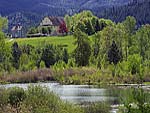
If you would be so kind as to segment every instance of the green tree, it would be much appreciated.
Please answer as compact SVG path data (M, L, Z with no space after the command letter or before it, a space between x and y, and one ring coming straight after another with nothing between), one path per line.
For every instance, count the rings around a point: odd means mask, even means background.
M42 55L41 59L45 62L45 66L48 68L52 65L54 65L56 61L55 50L53 46L54 45L46 45L43 49Z
M63 51L63 61L67 64L68 63L69 55L67 50L66 47Z
M125 38L125 46L126 50L125 48L126 52L126 61L129 53L127 52L129 52L128 49L133 45L133 41L132 36L134 34L136 25L136 19L133 17L129 16L127 17L126 18L126 19L123 23L125 30L126 33Z
M6 18L0 17L0 31L1 31L6 28L7 28L8 22L8 20Z
M136 38L136 43L137 41L136 45L137 45L139 49L138 50L144 61L145 60L147 59L150 60L149 55L150 57L150 51L149 53L150 49L150 25L145 25L143 26L137 31L135 36Z
M85 33L89 35L91 35L95 33L94 28L91 21L91 18L88 18L83 21L85 26Z
M97 18L95 26L95 32L97 32L101 30L101 28L99 20Z
M43 34L49 34L49 31L47 27L43 27L41 31L42 31Z
M0 69L1 73L3 70L8 71L12 70L10 69L11 67L11 65L9 61L10 57L10 49L8 45L6 44L5 39L6 37L2 30L5 30L3 29L7 28L7 19L5 18L0 17Z
M12 46L12 62L13 66L17 69L19 69L20 63L19 61L22 53L20 48L17 42L14 42Z
M85 66L89 64L89 60L91 53L91 49L89 41L88 36L80 30L78 29L77 29L74 34L75 39L76 37L76 42L75 43L77 46L74 52L75 54L75 61L78 66Z
M7 19L0 17L0 63L2 63L6 58L6 54L7 52L5 40L5 35L2 31L5 27L6 29L7 23Z
M111 64L112 63L116 65L120 60L121 62L122 57L121 52L117 46L115 42L116 41L113 41L111 46L108 52L108 60L110 63Z
M64 19L68 29L68 31L71 31L72 26L71 23L71 17L69 15L65 15L65 18Z
M37 28L33 27L29 29L28 34L35 34L39 32Z
M0 62L2 63L4 61L6 56L5 55L5 48L6 50L5 46L6 48L5 39L4 33L0 31Z
M134 55L129 55L128 58L128 64L129 70L132 74L136 74L140 73L141 63L142 57L138 54L132 54Z

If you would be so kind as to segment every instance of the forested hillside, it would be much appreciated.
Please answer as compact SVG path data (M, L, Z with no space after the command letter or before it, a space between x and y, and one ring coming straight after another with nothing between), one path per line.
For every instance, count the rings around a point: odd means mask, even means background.
M126 5L122 6L118 6L108 9L106 9L102 12L100 12L98 11L94 13L99 16L100 17L101 17L113 20L114 21L119 22L124 20L126 16L134 16L136 18L137 22L138 25L147 24L145 23L150 23L150 0L134 0L134 2L132 2Z
M7 16L11 17L11 15L18 12L25 13L30 12L30 14L32 13L36 13L38 16L39 14L42 19L41 15L44 16L48 15L51 16L64 16L67 14L72 15L75 13L82 12L80 11L87 10L91 10L95 15L99 17L104 18L110 19L114 21L119 22L125 19L126 16L132 16L136 17L136 19L139 25L147 23L150 23L149 14L150 16L150 0L81 0L45 0L47 1L43 0L15 0L15 2L12 2L12 0L1 0L0 3L0 14L4 15L2 16Z

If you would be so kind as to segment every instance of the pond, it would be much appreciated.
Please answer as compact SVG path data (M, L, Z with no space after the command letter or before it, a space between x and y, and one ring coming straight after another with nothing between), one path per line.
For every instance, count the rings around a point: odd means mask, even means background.
M92 86L86 85L62 85L58 83L35 83L33 84L14 84L0 85L0 87L10 88L11 87L20 87L25 89L30 85L38 85L49 88L49 89L58 95L62 99L66 101L70 102L74 104L79 104L83 105L90 102L107 102L112 105L116 105L121 104L120 101L121 98L125 98L120 96L122 95L120 94L125 93L128 95L129 95L130 88L121 88L115 87L97 88ZM117 113L116 112L117 109L113 108L111 112L113 113Z

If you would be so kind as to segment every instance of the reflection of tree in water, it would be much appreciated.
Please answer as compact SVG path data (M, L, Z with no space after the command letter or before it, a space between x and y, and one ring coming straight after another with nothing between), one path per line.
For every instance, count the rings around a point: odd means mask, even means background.
M113 87L109 87L107 91L106 90L106 95L107 95L109 99L108 98L109 103L114 105L118 104L122 104L122 99L120 98L123 98L127 96L131 95L131 89L129 88L121 88Z
M125 95L123 99L122 97L122 103L123 103L125 107L126 108L122 109L129 113L150 113L150 92L141 88L132 88L131 90L131 94L129 95ZM129 93L128 91L127 93Z

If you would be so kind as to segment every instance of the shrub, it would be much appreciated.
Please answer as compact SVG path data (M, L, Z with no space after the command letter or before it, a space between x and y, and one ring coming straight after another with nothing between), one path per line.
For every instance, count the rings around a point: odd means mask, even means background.
M9 98L8 91L5 89L1 88L0 91L0 107L3 107L7 105L8 103L8 96Z
M135 74L140 73L140 69L141 61L142 59L140 55L136 54L132 55L131 54L128 58L128 63L129 69L132 74Z
M26 98L26 94L24 90L21 88L15 87L10 89L9 90L9 101L7 102L11 103L9 104L15 107L19 106L22 101Z

